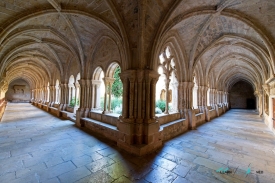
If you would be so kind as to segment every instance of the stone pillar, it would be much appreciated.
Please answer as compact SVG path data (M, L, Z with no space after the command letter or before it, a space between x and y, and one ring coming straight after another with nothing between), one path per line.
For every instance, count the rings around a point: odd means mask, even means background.
M45 86L44 89L44 102L47 102L48 90L47 86Z
M77 111L76 112L76 126L81 127L85 126L81 122L81 118L83 117L87 117L85 101L86 99L86 80L82 79L79 80L80 88L80 105Z
M165 80L165 86L166 94L165 109L164 114L169 114L169 108L168 110L169 106L168 104L169 98L169 86L170 80L171 79L167 78Z
M104 104L104 107L103 114L106 114L111 112L111 91L112 85L114 81L114 78L105 77L104 79L103 77L103 79L105 86ZM108 104L108 108L107 109L107 104ZM109 99L108 97L109 95ZM107 102L108 100L108 103Z
M196 128L195 113L192 109L193 104L192 103L193 96L192 92L194 84L193 82L181 82L180 85L180 90L182 90L178 93L183 96L182 101L182 108L184 116L188 122L188 128L190 129L194 129Z
M153 151L158 148L162 145L162 138L161 133L159 130L159 124L155 116L155 89L157 80L159 76L157 72L149 70L126 70L128 71L123 71L120 75L123 85L123 103L122 116L119 117L118 127L119 133L119 138L117 143L119 147L137 155L142 155Z
M99 88L100 90L101 81L99 80L92 80L92 95L91 100L92 98L91 102L92 100L92 107L90 108L94 109L98 109L100 106L100 95Z
M254 95L256 96L257 100L257 109L259 113L259 116L262 116L263 112L263 92L261 91L255 91Z
M172 89L172 106L173 112L178 112L178 95L179 97L178 92L179 83L177 82L173 82L175 83L171 83Z
M87 89L86 96L86 110L89 111L91 110L92 106L92 93L93 95L92 90L92 81L90 80L86 80L86 91Z
M49 86L50 94L50 99L49 106L50 104L50 103L55 102L55 86Z
M206 86L199 86L198 91L199 91L198 95L199 93L199 104L200 112L206 113L205 114L205 121L210 121L210 116L209 111L207 107L207 95L208 87Z
M79 99L79 85L80 87L79 83L75 83L74 86L75 84L75 96L76 102L76 106L78 106L77 103L77 101L79 101L78 97Z

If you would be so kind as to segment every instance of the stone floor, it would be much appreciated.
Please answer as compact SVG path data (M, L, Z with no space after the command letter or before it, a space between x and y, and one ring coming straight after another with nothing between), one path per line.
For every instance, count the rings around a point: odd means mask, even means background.
M213 120L201 126L197 129L181 135L165 143L163 148L154 153L144 157L135 157L121 151L114 144L89 134L85 131L75 127L71 121L58 119L47 113L28 104L8 104L6 111L0 125L0 183L18 183L41 182L51 183L90 182L94 183L101 182L113 182L118 183L137 182L144 183L151 182L155 183L166 182L180 183L189 182L199 183L230 182L257 182L268 183L275 182L275 138L262 121L253 111L239 110L231 110L219 118Z

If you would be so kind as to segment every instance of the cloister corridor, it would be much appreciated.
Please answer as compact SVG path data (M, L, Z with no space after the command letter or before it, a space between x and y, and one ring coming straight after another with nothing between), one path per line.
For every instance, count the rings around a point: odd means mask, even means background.
M99 182L142 182L165 183L169 182L178 183L191 182L195 183L232 182L252 182L270 183L275 182L275 137L262 120L253 110L230 110L222 116L200 126L195 130L190 131L163 143L163 147L152 154L140 157L131 155L121 150L114 144L94 135L85 129L77 128L74 123L68 120L62 120L53 116L48 113L29 104L8 103L5 113L0 124L0 183L9 183L44 182L49 183L90 182L94 183ZM229 168L226 173L216 171Z

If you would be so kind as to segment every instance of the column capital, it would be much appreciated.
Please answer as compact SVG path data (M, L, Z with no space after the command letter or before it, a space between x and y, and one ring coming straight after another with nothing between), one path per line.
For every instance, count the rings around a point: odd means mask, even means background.
M98 80L91 80L92 85L99 85L103 82L102 81Z

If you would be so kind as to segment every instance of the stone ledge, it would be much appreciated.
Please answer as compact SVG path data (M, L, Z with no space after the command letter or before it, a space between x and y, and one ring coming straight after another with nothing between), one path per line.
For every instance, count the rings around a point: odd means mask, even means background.
M84 126L93 132L103 136L113 141L117 142L118 138L118 131L117 127L112 125L89 118L81 118L81 120L84 125Z
M177 119L179 120L172 121L168 123L164 124L160 126L160 131L162 131L163 136L163 140L167 140L171 139L176 136L183 133L188 130L188 121L187 123L186 119Z

